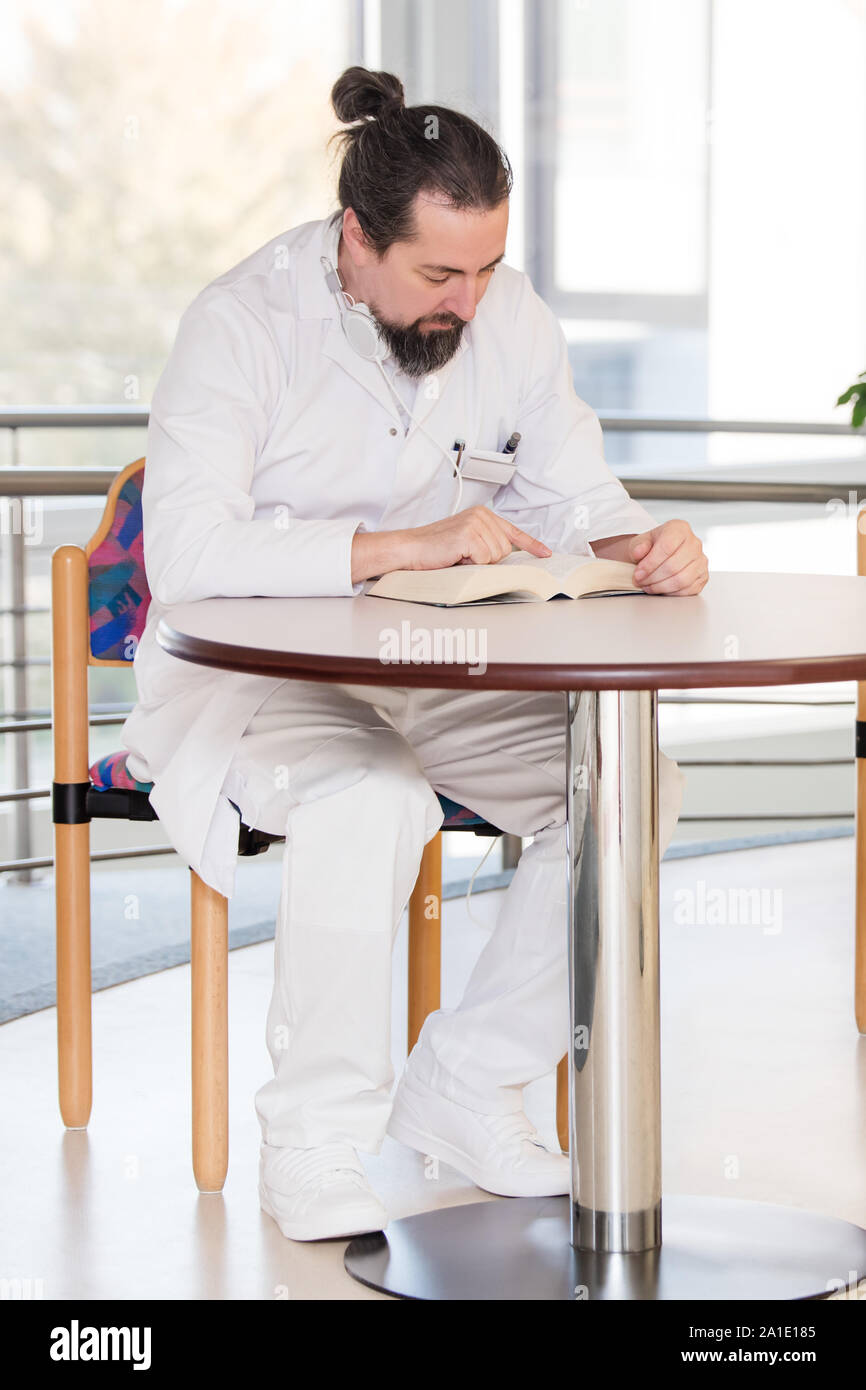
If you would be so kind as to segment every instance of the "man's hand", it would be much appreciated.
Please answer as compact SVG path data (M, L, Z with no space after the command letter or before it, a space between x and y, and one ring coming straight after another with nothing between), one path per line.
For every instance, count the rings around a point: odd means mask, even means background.
M492 564L510 554L514 545L544 559L552 554L551 549L486 507L474 506L454 515L420 527L388 532L355 533L352 546L352 583L398 569L423 569L445 568L459 563Z
M672 519L647 532L631 537L628 548L629 559L637 564L633 580L647 593L656 594L696 595L702 590L708 580L708 564L699 539L685 520Z

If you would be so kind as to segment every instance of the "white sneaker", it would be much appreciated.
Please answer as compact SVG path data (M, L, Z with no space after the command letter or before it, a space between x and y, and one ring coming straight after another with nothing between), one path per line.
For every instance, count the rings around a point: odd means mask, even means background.
M312 1148L278 1147L262 1142L259 1167L259 1195L261 1208L275 1220L284 1236L298 1241L348 1237L383 1230L388 1222L387 1210L370 1186L355 1149L347 1142L334 1142Z
M433 1091L406 1066L395 1093L387 1134L406 1145L450 1164L486 1191L503 1196L541 1196L569 1194L570 1190L570 1163L568 1155L549 1151L524 1111L493 1115L476 1112Z

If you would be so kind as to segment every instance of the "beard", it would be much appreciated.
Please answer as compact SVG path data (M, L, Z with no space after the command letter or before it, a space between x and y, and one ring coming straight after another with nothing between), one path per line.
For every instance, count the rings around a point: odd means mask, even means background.
M452 314L437 315L417 320L408 327L386 321L371 304L370 311L376 323L380 337L386 342L400 369L410 377L419 377L436 371L447 363L457 351L467 322ZM420 330L421 322L440 323L444 325L425 333Z

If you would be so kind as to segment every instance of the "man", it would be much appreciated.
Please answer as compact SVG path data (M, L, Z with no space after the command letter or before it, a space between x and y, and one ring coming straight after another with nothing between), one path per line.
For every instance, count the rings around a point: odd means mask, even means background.
M144 492L144 551L153 601L135 663L140 699L124 728L132 774L155 781L151 799L175 848L207 883L233 895L238 819L286 838L275 938L275 981L265 1032L275 1074L255 1095L262 1133L260 1205L293 1240L343 1236L386 1226L387 1210L368 1184L358 1152L378 1153L385 1134L453 1164L485 1189L510 1196L568 1192L568 1157L547 1150L522 1109L522 1088L554 1067L568 1047L563 696L323 684L215 672L170 658L154 641L155 625L168 604L216 596L360 595L366 580L392 570L496 562L516 547L540 557L557 550L631 560L646 592L678 596L699 594L708 574L700 543L683 519L657 524L605 467L597 417L574 393L562 331L525 276L503 264L511 177L506 158L491 137L468 118L445 108L406 108L398 78L351 67L336 83L331 98L345 129L337 215L285 232L206 287L187 310L152 402ZM426 844L443 823L438 791L468 806L507 832L531 837L460 1005L429 1017L392 1101L390 1047L390 950ZM683 788L679 769L663 756L660 771L661 852L672 836ZM497 453L502 481L486 479L476 451ZM467 441L457 476L454 440ZM515 431L521 436L516 455L503 448Z

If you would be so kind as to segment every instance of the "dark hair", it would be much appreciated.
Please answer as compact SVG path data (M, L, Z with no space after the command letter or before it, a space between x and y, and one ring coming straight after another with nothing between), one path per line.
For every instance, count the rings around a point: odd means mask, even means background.
M402 82L395 75L354 66L345 70L332 87L331 102L340 122L355 122L334 137L342 144L343 156L338 183L338 199L343 210L352 207L369 242L380 257L394 241L411 240L416 234L413 202L420 191L440 193L456 209L493 209L510 195L513 174L507 157L490 134L469 117L453 109L432 105L406 107Z

